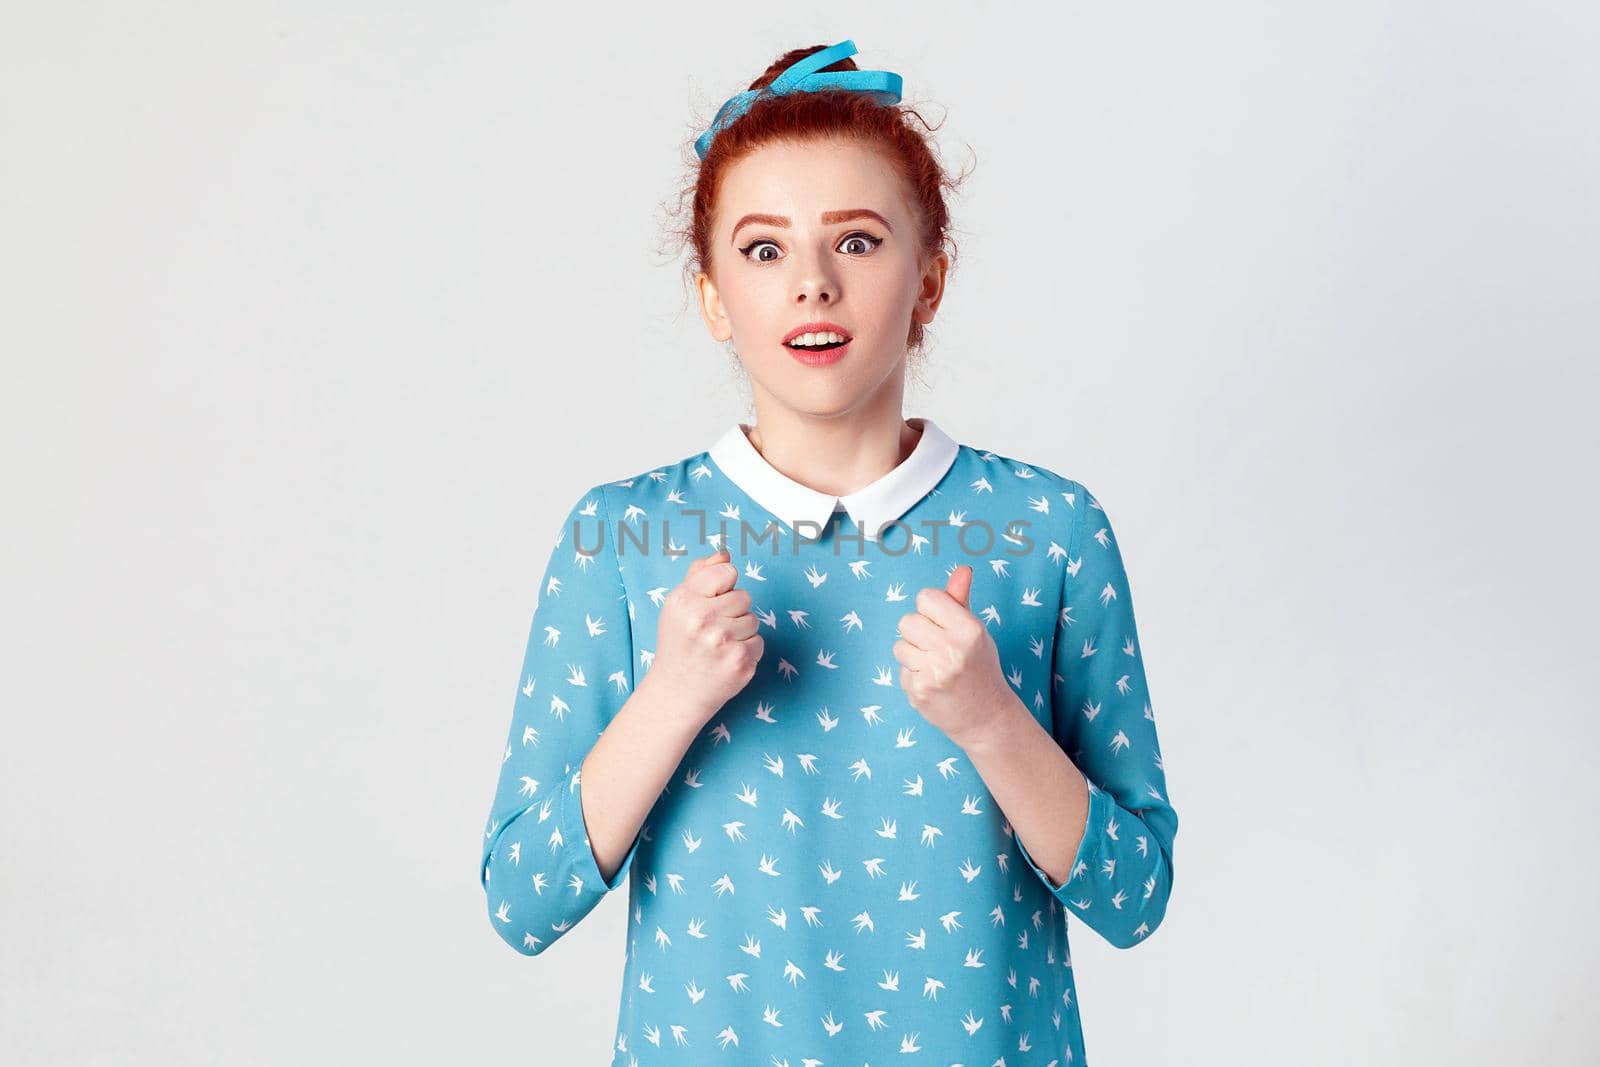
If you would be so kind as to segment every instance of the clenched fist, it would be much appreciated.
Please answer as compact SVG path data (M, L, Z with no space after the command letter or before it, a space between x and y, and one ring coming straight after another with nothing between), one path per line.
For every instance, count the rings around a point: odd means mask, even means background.
M893 646L893 655L901 663L900 684L912 707L959 745L988 726L1015 697L1004 678L995 644L983 623L968 606L973 571L969 564L954 569L944 588L926 587L916 595L916 611L902 616L899 622L900 639Z
M764 642L758 633L759 619L750 612L752 600L749 592L735 587L739 572L725 547L691 562L683 581L666 594L661 610L655 655L643 682L665 693L668 706L681 711L702 726L751 680L764 650Z

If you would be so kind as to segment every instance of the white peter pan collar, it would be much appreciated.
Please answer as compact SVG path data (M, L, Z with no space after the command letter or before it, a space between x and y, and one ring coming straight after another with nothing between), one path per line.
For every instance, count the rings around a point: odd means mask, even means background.
M806 521L816 524L807 531L814 537L826 529L835 511L844 510L854 519L866 539L875 540L881 527L900 518L941 480L958 455L959 445L930 419L915 416L905 421L923 431L912 453L895 468L863 488L839 497L821 492L793 480L774 467L753 447L745 433L752 427L739 421L732 425L708 451L716 465L749 496L793 530L795 522Z

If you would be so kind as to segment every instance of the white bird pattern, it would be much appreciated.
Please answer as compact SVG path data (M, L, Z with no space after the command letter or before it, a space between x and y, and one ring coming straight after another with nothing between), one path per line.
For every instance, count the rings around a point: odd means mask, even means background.
M482 845L480 876L492 929L519 954L542 956L624 880L631 884L613 1065L721 1064L955 1063L1085 1067L1085 1050L1068 934L1080 924L1120 949L1145 941L1163 920L1173 883L1172 849L1178 823L1165 775L1121 550L1105 509L1081 484L1045 468L964 444L931 463L943 433L926 420L914 455L833 513L834 526L796 538L789 518L809 518L815 492L773 495L784 476L727 462L723 444L630 478L593 485L568 508L542 574ZM685 754L612 879L602 878L582 821L580 764L652 664L660 607L691 561L720 544L730 549L766 646L755 677L710 720ZM906 702L891 647L921 588L940 587L958 564L972 564L971 608L994 642L1010 690L1089 779L1089 813L1066 882L1057 885L1035 862L964 752ZM882 541L860 537L855 501L878 509ZM779 514L774 498L803 510Z

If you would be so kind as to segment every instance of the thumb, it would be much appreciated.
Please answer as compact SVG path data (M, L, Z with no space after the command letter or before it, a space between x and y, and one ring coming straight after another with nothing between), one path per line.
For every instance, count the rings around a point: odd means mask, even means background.
M962 565L954 570L947 581L945 591L963 607L970 610L969 597L973 573L971 565Z

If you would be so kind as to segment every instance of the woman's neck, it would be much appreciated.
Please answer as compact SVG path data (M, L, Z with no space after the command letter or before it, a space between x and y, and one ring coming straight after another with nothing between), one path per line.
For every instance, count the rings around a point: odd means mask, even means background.
M821 419L800 413L769 410L758 414L759 422L746 433L751 444L771 466L796 482L829 495L844 496L876 481L901 464L915 448L923 430L906 422L897 409L879 413L859 413Z

